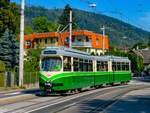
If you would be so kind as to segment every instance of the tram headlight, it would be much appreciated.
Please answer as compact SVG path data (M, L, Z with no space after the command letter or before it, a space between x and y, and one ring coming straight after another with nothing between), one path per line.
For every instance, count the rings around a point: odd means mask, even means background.
M49 82L51 81L47 81L46 83L45 81L45 86L47 87L51 87L53 85Z

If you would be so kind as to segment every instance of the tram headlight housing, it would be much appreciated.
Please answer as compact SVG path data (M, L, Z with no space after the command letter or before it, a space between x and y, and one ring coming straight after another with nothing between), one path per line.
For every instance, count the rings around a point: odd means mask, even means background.
M51 85L50 81L46 81L45 84L46 87L52 87L52 83Z

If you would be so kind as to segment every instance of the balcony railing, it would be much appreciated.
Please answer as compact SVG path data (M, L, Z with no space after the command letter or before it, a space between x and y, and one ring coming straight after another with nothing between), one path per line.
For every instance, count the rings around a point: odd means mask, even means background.
M92 42L72 42L72 46L75 47L92 47Z

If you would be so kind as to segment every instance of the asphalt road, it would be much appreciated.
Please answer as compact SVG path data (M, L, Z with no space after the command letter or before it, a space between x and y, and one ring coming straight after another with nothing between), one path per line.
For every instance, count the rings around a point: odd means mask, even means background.
M24 112L31 113L52 113L56 112L65 113L78 113L91 112L89 113L101 112L111 105L115 102L125 94L131 91L143 88L150 87L149 85L136 85L130 84L132 85L119 86L109 87L92 90L76 94L72 95L67 95L63 96L57 95L46 96L46 97L37 96L33 94L20 95L10 99L4 98L6 99L0 99L0 113L26 113Z
M146 87L144 86L119 86L121 87L116 87L93 93L85 95L86 96L81 96L74 99L75 98L71 98L67 101L62 101L48 105L47 106L32 110L30 111L33 113L55 113L53 112L62 113L94 113L101 112L107 108L107 107L111 105L119 99L120 99L121 96L133 90L136 90L142 88L142 89Z

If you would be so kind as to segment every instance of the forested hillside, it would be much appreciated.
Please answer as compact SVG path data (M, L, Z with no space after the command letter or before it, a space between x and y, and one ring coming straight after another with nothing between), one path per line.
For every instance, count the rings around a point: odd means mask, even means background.
M143 30L126 23L123 22L114 18L99 14L97 14L80 10L76 9L73 9L74 15L77 21L78 29L85 29L93 31L98 33L102 33L101 29L100 31L100 27L101 27L104 25L109 28L106 31L106 33L109 37L110 44L113 45L119 46L124 45L130 46L130 47L134 44L138 42L142 42L146 43L148 39L148 36L149 32ZM40 7L33 7L33 6L31 7L26 9L25 13L26 17L25 21L27 26L28 25L33 26L32 23L32 19L39 16L43 16L47 17L49 21L56 22L57 24L58 20L58 19L62 13L62 10L60 9L47 9ZM122 37L126 37L126 39L124 38Z

